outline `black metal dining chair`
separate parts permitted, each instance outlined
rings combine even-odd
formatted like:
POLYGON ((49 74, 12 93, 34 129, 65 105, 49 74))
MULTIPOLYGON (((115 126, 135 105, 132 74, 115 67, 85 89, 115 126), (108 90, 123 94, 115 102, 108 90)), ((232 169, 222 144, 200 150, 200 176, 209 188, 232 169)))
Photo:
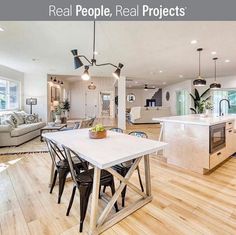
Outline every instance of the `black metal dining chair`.
MULTIPOLYGON (((118 164, 112 167, 117 172, 124 177, 126 177, 125 176, 131 167, 134 161, 132 160, 133 161, 129 161, 119 164, 118 164)), ((138 137, 147 138, 148 138, 147 134, 143 132, 139 131, 133 131, 129 133, 129 135, 133 135, 138 137)), ((122 207, 126 206, 125 205, 125 198, 127 187, 128 186, 125 186, 121 193, 122 201, 122 207)), ((140 173, 139 166, 137 166, 136 171, 137 169, 139 181, 142 192, 144 192, 144 190, 142 182, 140 173)), ((109 130, 121 133, 123 133, 123 130, 120 128, 112 128, 109 130)), ((106 188, 105 186, 103 189, 103 192, 105 192, 106 188)))
MULTIPOLYGON (((92 189, 93 183, 94 169, 88 169, 85 161, 81 158, 72 150, 64 146, 63 146, 66 156, 68 160, 72 177, 73 180, 75 184, 72 191, 71 197, 67 211, 66 215, 69 216, 70 211, 73 203, 76 190, 76 188, 78 188, 80 195, 80 232, 82 232, 83 228, 83 224, 85 217, 89 199, 92 189), (84 167, 84 171, 79 173, 75 168, 74 162, 72 160, 72 155, 76 156, 80 161, 83 167, 84 167)), ((101 170, 101 174, 100 183, 101 186, 108 186, 112 189, 111 190, 113 196, 115 193, 115 186, 113 177, 109 172, 105 170, 101 170)), ((116 212, 118 211, 118 207, 116 202, 114 205, 116 212)))
MULTIPOLYGON (((53 163, 55 167, 54 175, 51 186, 50 191, 51 194, 56 183, 57 175, 59 176, 59 187, 58 200, 58 204, 60 204, 62 195, 64 190, 65 183, 67 176, 70 171, 69 165, 63 150, 54 142, 52 140, 46 139, 46 142, 48 146, 50 155, 53 163)), ((78 158, 73 157, 72 159, 75 168, 78 173, 83 169, 82 165, 78 158)))
POLYGON ((108 130, 120 133, 123 133, 123 130, 120 128, 111 128, 108 130))

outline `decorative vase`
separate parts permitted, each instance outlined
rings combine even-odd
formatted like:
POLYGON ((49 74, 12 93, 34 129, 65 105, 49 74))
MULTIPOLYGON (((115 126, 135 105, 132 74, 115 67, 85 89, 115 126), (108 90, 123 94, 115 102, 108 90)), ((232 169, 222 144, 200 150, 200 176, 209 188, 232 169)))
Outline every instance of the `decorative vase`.
POLYGON ((206 109, 205 111, 205 115, 208 116, 210 116, 212 112, 211 111, 210 109, 206 109))
POLYGON ((69 113, 66 109, 65 111, 65 117, 68 118, 69 117, 69 113))
POLYGON ((56 124, 61 124, 61 115, 55 115, 56 118, 55 121, 56 124))

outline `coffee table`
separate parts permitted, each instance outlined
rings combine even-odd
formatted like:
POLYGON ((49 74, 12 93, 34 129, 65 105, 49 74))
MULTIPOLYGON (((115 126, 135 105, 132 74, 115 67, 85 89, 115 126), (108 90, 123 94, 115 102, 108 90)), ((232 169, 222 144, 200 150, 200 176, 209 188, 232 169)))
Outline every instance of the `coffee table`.
POLYGON ((47 125, 44 127, 40 129, 40 141, 43 142, 42 132, 43 134, 43 132, 47 132, 60 131, 62 128, 67 127, 67 124, 56 124, 55 126, 51 126, 47 125))

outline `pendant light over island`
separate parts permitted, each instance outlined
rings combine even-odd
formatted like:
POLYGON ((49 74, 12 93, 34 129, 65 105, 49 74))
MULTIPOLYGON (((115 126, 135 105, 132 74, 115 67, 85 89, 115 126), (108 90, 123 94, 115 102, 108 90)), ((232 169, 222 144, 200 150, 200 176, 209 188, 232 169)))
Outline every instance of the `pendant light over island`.
POLYGON ((219 59, 216 57, 214 58, 213 59, 214 63, 214 67, 215 71, 214 69, 215 72, 214 81, 211 85, 210 83, 210 88, 213 89, 220 89, 221 88, 221 84, 216 82, 218 81, 216 80, 217 78, 216 61, 219 59))
POLYGON ((198 48, 197 50, 199 53, 199 71, 198 78, 193 81, 193 85, 196 86, 205 86, 206 84, 206 80, 201 77, 201 53, 203 50, 202 48, 198 48))

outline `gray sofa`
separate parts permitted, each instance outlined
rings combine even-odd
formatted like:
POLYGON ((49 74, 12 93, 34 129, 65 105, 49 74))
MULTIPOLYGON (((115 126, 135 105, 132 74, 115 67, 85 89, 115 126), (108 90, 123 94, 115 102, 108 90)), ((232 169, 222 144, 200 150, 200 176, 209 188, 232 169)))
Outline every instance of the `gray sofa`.
MULTIPOLYGON (((33 123, 24 123, 16 124, 16 126, 14 126, 10 124, 6 124, 4 121, 4 117, 0 115, 1 120, 0 129, 0 147, 7 146, 17 146, 22 144, 40 135, 40 129, 46 125, 44 122, 40 121, 33 123)), ((11 113, 7 113, 7 116, 12 115, 14 115, 13 112, 11 113)))

